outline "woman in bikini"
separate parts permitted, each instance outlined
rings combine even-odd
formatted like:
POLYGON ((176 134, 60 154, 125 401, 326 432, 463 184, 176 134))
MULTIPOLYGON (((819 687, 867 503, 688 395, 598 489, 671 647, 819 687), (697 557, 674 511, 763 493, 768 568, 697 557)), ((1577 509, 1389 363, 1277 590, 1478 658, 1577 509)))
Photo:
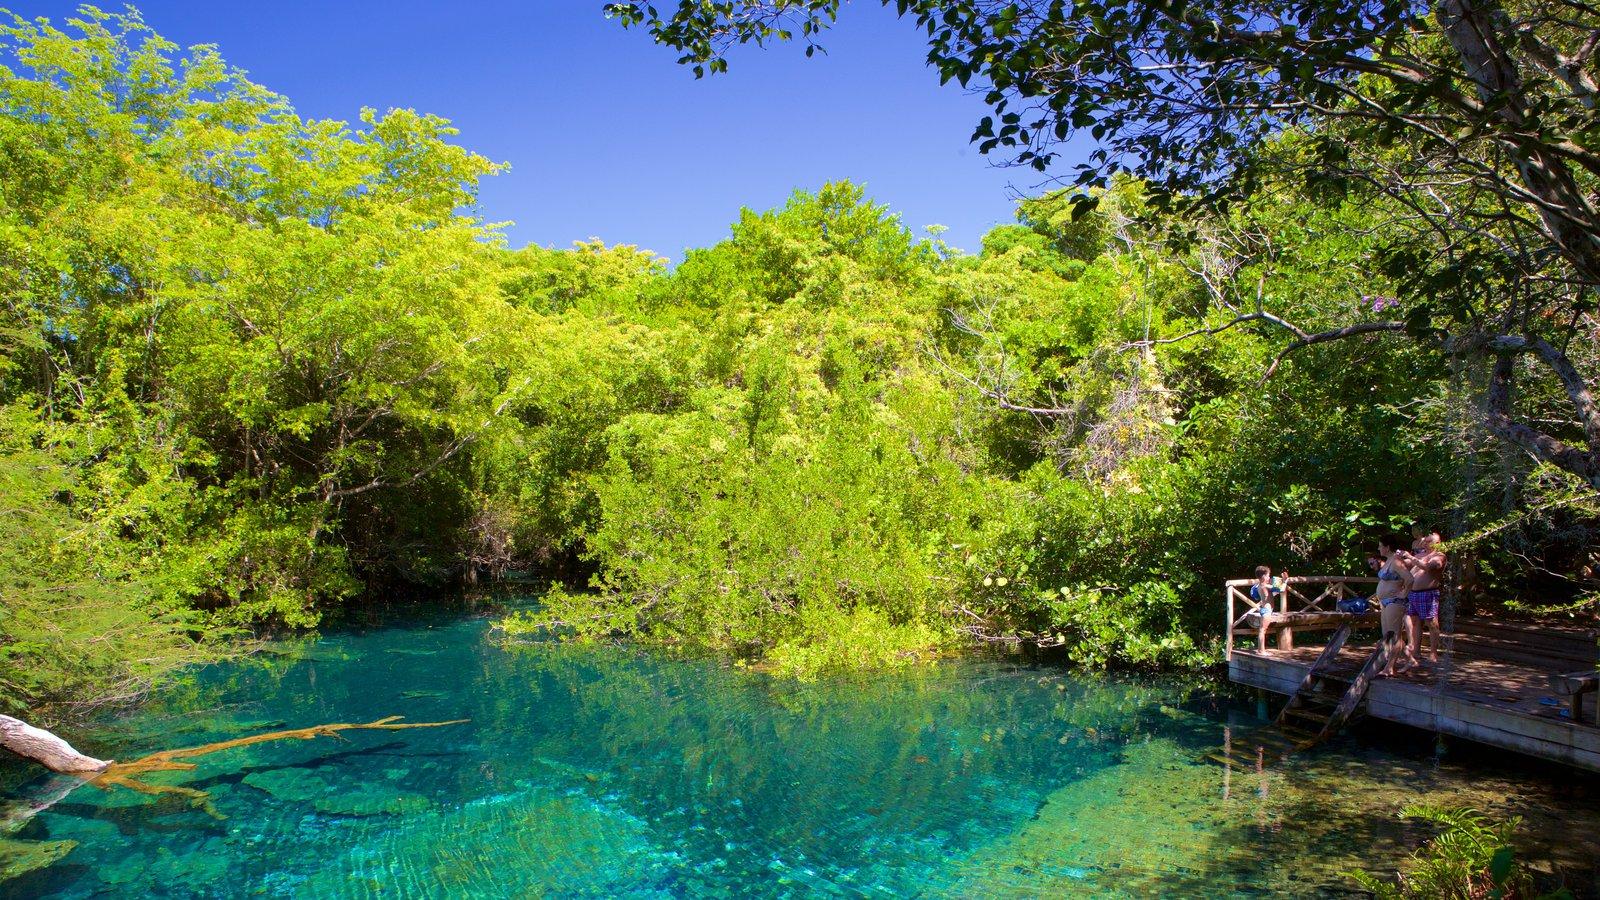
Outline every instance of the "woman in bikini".
POLYGON ((1408 633, 1408 595, 1412 579, 1411 570, 1401 561, 1401 553, 1407 542, 1402 538, 1389 535, 1378 542, 1378 556, 1383 562, 1377 572, 1378 584, 1375 598, 1379 604, 1383 639, 1388 647, 1388 656, 1382 676, 1393 676, 1408 670, 1418 662, 1412 654, 1408 633))

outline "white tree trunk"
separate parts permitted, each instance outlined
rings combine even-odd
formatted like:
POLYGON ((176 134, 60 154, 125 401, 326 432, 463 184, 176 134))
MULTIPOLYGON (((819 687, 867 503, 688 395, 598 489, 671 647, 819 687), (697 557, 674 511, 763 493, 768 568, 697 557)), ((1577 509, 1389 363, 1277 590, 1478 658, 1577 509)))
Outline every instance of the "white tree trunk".
POLYGON ((18 755, 36 762, 55 772, 68 774, 87 775, 100 772, 110 765, 110 761, 97 759, 80 753, 66 741, 50 732, 9 716, 0 715, 0 746, 18 755))

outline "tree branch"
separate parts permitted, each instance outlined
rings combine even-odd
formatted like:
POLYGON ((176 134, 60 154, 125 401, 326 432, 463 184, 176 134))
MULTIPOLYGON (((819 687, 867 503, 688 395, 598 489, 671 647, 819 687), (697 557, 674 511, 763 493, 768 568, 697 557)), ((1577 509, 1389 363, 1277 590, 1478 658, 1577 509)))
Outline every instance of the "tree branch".
POLYGON ((1351 337, 1377 333, 1404 333, 1405 323, 1386 321, 1359 323, 1313 334, 1306 334, 1278 352, 1262 376, 1262 383, 1271 378, 1280 364, 1290 353, 1308 346, 1340 340, 1351 337))
POLYGON ((1514 376, 1515 354, 1505 353, 1496 357, 1485 399, 1485 421, 1490 430, 1500 438, 1523 448, 1538 458, 1582 478, 1591 486, 1600 488, 1600 454, 1583 451, 1512 418, 1512 385, 1514 376))

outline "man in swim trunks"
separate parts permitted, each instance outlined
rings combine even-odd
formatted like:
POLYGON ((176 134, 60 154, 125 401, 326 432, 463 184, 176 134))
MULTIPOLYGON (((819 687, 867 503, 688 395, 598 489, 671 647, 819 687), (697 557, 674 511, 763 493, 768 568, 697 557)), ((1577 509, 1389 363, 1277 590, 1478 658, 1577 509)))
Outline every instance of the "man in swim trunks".
POLYGON ((1402 557, 1403 562, 1411 568, 1412 582, 1408 598, 1408 617, 1410 624, 1409 650, 1411 658, 1419 658, 1421 631, 1424 624, 1429 625, 1430 662, 1439 662, 1438 649, 1440 633, 1439 606, 1442 580, 1447 561, 1444 553, 1436 548, 1441 539, 1437 531, 1427 531, 1417 536, 1413 544, 1413 552, 1402 557))

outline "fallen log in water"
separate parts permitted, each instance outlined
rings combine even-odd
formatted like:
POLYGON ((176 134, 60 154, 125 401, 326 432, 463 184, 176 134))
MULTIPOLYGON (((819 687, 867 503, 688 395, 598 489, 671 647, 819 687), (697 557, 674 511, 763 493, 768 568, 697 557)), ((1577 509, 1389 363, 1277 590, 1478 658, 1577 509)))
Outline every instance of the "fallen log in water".
POLYGON ((87 775, 104 770, 112 763, 82 754, 57 735, 10 716, 0 715, 0 745, 20 756, 36 762, 57 773, 80 775, 87 775))
POLYGON ((224 818, 210 804, 209 794, 198 789, 147 782, 141 777, 155 772, 193 770, 196 765, 182 760, 254 744, 293 739, 308 740, 320 737, 342 738, 342 732, 354 730, 392 730, 439 727, 464 723, 466 719, 439 722, 405 723, 396 715, 365 723, 334 723, 262 733, 188 748, 159 751, 126 763, 99 759, 80 753, 66 741, 50 732, 9 716, 0 715, 0 746, 58 773, 76 776, 84 780, 51 797, 52 803, 63 798, 74 787, 89 783, 101 789, 121 787, 152 795, 179 795, 217 818, 224 818))

